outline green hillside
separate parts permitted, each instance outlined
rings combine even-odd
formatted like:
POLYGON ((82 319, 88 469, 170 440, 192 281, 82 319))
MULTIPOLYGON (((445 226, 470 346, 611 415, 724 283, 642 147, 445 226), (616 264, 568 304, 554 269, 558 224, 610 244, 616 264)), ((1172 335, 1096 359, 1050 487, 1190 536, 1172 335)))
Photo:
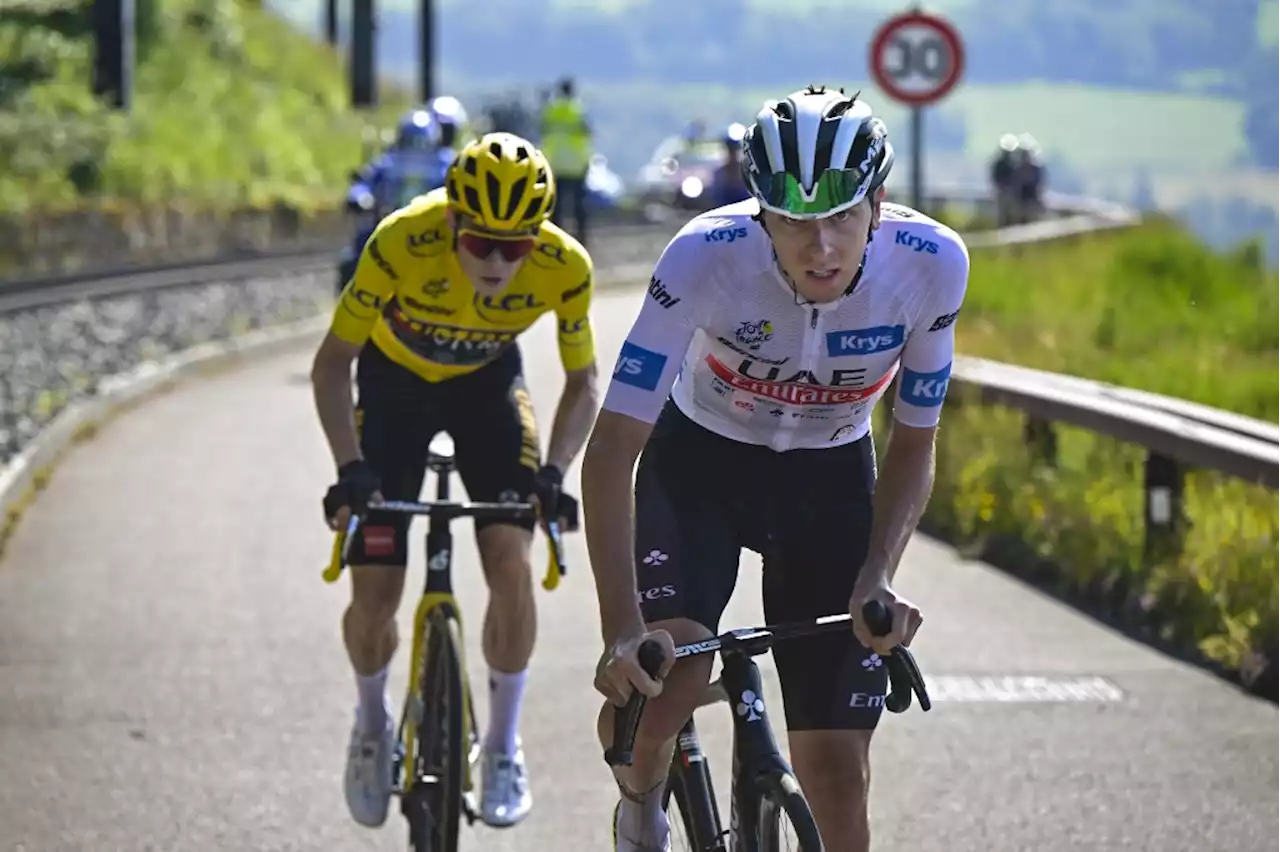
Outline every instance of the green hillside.
POLYGON ((361 162, 363 137, 400 107, 394 101, 378 115, 360 115, 348 110, 343 68, 336 55, 249 0, 137 0, 139 37, 134 107, 129 115, 113 113, 90 93, 92 46, 88 0, 5 0, 0 22, 0 212, 68 207, 84 197, 147 202, 181 201, 223 207, 282 200, 304 207, 333 203, 349 169, 361 162))

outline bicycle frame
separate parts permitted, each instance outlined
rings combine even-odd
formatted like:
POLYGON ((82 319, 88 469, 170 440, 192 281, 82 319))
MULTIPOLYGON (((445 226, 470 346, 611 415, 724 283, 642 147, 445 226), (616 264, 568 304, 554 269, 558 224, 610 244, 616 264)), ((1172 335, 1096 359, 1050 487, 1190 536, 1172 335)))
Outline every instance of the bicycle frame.
MULTIPOLYGON (((696 794, 700 800, 684 816, 692 825, 699 852, 760 852, 754 832, 739 830, 742 826, 757 826, 764 779, 779 779, 782 789, 798 789, 791 767, 782 755, 769 720, 760 671, 752 658, 768 652, 775 641, 837 630, 850 630, 850 615, 842 614, 803 623, 734 630, 710 639, 676 647, 675 660, 719 652, 723 664, 720 678, 709 685, 698 706, 728 701, 734 724, 731 773, 729 844, 725 843, 709 775, 703 776, 705 761, 692 714, 679 731, 668 777, 679 780, 688 802, 696 794)), ((884 706, 897 714, 909 708, 913 693, 926 711, 932 707, 920 672, 909 650, 899 645, 887 659, 891 687, 884 706)), ((613 744, 604 757, 610 765, 630 765, 632 746, 646 699, 635 691, 625 707, 616 711, 613 744)), ((876 635, 887 635, 891 629, 887 610, 877 603, 869 603, 863 612, 869 626, 876 635)), ((639 653, 641 666, 655 678, 663 661, 657 644, 645 643, 639 653)))
MULTIPOLYGON (((547 573, 542 585, 551 591, 566 572, 560 535, 561 520, 540 518, 536 506, 529 503, 463 503, 450 501, 450 479, 456 465, 451 450, 435 451, 434 444, 428 458, 428 469, 436 474, 436 497, 435 502, 387 501, 371 507, 381 511, 428 516, 429 523, 425 541, 426 565, 423 590, 414 613, 407 698, 402 709, 397 739, 400 745, 393 763, 394 794, 400 795, 404 808, 415 786, 424 779, 418 777, 417 733, 429 710, 423 702, 427 648, 434 631, 456 631, 453 644, 462 678, 462 740, 466 758, 460 770, 463 813, 472 824, 479 815, 472 796, 475 786, 472 772, 478 744, 475 728, 472 695, 466 670, 462 612, 452 588, 453 540, 450 523, 464 517, 500 519, 505 521, 538 518, 549 540, 547 573)), ((336 582, 347 562, 350 546, 364 518, 353 515, 345 528, 336 534, 330 561, 323 574, 325 582, 336 582)), ((570 517, 567 525, 570 530, 576 527, 577 517, 570 517)))

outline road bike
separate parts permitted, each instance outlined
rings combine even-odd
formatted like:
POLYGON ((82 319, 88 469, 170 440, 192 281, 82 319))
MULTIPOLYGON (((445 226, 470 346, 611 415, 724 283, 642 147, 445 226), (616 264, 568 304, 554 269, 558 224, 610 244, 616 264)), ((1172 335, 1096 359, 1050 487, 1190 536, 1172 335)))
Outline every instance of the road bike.
MULTIPOLYGON (((456 502, 450 501, 450 477, 455 468, 452 440, 442 434, 431 441, 427 468, 436 474, 436 500, 428 502, 386 501, 373 506, 376 510, 430 518, 425 547, 426 566, 424 590, 415 610, 410 658, 410 679, 397 734, 398 745, 393 764, 393 794, 400 798, 401 810, 408 823, 410 845, 414 852, 456 852, 462 816, 471 826, 480 815, 476 792, 480 748, 471 690, 466 676, 461 609, 452 591, 452 522, 464 517, 510 521, 537 518, 548 539, 548 564, 542 587, 553 591, 567 571, 560 532, 577 529, 576 502, 566 498, 559 510, 570 509, 571 517, 544 517, 533 503, 516 502, 504 503, 456 502)), ((322 576, 327 583, 336 582, 347 563, 349 547, 364 518, 354 515, 346 528, 336 534, 330 561, 322 576)))
MULTIPOLYGON (((713 638, 675 647, 675 660, 719 652, 722 662, 721 676, 709 685, 698 706, 727 702, 732 709, 734 728, 731 771, 730 828, 723 831, 707 759, 701 748, 693 717, 680 728, 662 802, 669 815, 673 799, 681 819, 672 821, 673 836, 677 827, 683 831, 684 848, 696 852, 782 852, 788 826, 803 852, 821 852, 822 845, 813 815, 787 761, 782 757, 766 711, 760 670, 751 658, 768 652, 775 642, 837 630, 851 631, 851 616, 846 613, 803 622, 733 630, 713 638)), ((883 699, 884 707, 895 714, 907 711, 914 695, 925 712, 932 708, 924 680, 911 652, 899 644, 885 660, 891 688, 883 699)), ((610 766, 630 766, 635 737, 647 697, 634 690, 626 706, 615 711, 613 741, 604 758, 610 766)), ((882 637, 891 631, 891 615, 881 602, 871 600, 862 611, 872 633, 882 637)), ((654 678, 664 662, 660 647, 650 640, 639 648, 639 664, 654 678)))

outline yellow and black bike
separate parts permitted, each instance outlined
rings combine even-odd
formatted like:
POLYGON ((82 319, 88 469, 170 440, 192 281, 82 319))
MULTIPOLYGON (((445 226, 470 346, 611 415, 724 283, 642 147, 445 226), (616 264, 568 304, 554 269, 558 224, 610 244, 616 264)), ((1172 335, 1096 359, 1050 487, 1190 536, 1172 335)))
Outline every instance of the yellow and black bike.
MULTIPOLYGON (((553 591, 566 571, 560 532, 577 529, 576 502, 566 499, 554 518, 541 516, 535 504, 456 502, 450 500, 450 477, 455 468, 452 440, 442 434, 431 441, 428 468, 436 474, 436 500, 428 502, 390 501, 377 504, 377 510, 427 516, 425 586, 414 615, 409 684, 399 723, 397 755, 393 764, 393 793, 401 798, 401 810, 409 824, 410 847, 416 852, 457 852, 461 816, 471 824, 479 817, 476 783, 480 746, 465 662, 461 610, 451 588, 452 538, 449 523, 460 518, 518 520, 536 517, 548 538, 548 564, 542 587, 553 591), (565 508, 572 510, 572 517, 562 518, 565 508)), ((354 515, 346 529, 336 533, 331 559, 323 575, 326 582, 335 582, 346 565, 349 545, 364 518, 354 515)))

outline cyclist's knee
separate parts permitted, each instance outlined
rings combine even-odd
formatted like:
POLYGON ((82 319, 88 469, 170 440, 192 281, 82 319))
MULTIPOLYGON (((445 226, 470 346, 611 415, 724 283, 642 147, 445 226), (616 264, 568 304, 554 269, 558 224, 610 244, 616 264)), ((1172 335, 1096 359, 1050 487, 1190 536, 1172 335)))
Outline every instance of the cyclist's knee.
POLYGON ((352 566, 350 570, 352 578, 352 598, 349 611, 354 618, 370 629, 380 626, 394 619, 400 602, 404 580, 404 570, 392 567, 378 566, 352 566))
MULTIPOLYGON (((657 749, 674 737, 696 708, 707 688, 713 663, 712 655, 701 655, 679 661, 664 678, 662 694, 647 703, 637 734, 637 749, 643 751, 657 749)), ((676 645, 696 642, 713 636, 712 631, 692 619, 680 618, 655 622, 648 625, 651 630, 662 629, 670 633, 676 645)))
POLYGON ((832 807, 848 807, 867 800, 870 779, 869 746, 872 730, 808 730, 789 732, 791 763, 806 795, 812 801, 818 799, 832 807))
POLYGON ((532 589, 531 570, 529 552, 533 533, 522 528, 508 524, 492 524, 477 531, 477 542, 484 572, 491 590, 499 594, 518 594, 522 589, 532 589))

